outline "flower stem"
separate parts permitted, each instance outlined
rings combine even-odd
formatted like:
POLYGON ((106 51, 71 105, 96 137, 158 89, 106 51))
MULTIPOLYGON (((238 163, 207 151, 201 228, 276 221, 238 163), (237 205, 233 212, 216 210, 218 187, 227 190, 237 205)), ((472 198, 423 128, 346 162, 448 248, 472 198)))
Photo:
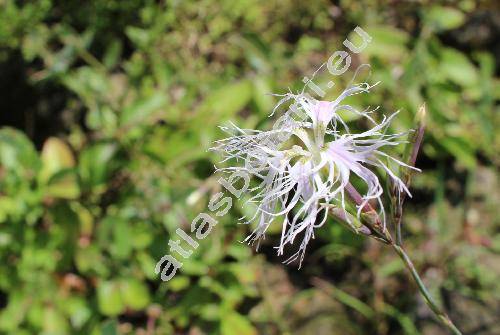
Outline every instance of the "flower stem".
POLYGON ((402 247, 402 234, 401 230, 402 222, 402 205, 398 205, 396 209, 395 210, 396 212, 394 216, 395 226, 396 240, 396 244, 401 247, 402 247))
MULTIPOLYGON (((426 126, 426 107, 425 103, 419 108, 416 118, 416 122, 418 126, 410 139, 409 144, 406 149, 405 160, 408 166, 415 167, 417 157, 423 143, 423 138, 426 126)), ((393 188, 392 195, 394 210, 394 217, 396 237, 396 244, 402 247, 402 237, 401 228, 402 224, 403 204, 406 197, 406 193, 397 194, 395 188, 393 188)), ((411 168, 405 168, 403 171, 403 182, 409 189, 411 182, 411 178, 414 172, 411 168)))
POLYGON ((410 271, 413 278, 417 284, 420 292, 424 298, 425 302, 442 323, 444 325, 455 335, 463 335, 460 331, 453 323, 446 313, 439 307, 431 296, 415 268, 411 260, 407 254, 402 247, 396 244, 391 244, 404 263, 406 268, 410 271))

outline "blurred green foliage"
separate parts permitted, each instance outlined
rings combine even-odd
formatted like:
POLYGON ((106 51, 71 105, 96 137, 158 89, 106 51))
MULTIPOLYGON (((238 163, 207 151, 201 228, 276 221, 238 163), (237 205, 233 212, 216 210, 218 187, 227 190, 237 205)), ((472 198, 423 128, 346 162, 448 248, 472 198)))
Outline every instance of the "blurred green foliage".
MULTIPOLYGON (((355 103, 380 105, 385 113, 402 110, 393 130, 412 127, 415 112, 425 100, 428 107, 427 133, 419 166, 425 171, 415 178, 415 196, 406 212, 405 229, 407 244, 430 287, 465 333, 492 334, 499 331, 500 288, 498 283, 500 242, 497 208, 500 195, 497 175, 500 141, 498 136, 500 87, 498 76, 498 12, 493 2, 458 1, 454 2, 314 1, 152 1, 120 0, 82 2, 49 0, 27 1, 0 0, 0 123, 0 333, 17 334, 287 334, 441 334, 426 310, 398 260, 382 247, 364 240, 331 222, 320 230, 301 270, 281 265, 272 248, 279 235, 273 230, 257 255, 241 241, 250 228, 235 223, 249 209, 235 206, 170 282, 162 283, 154 273, 155 264, 168 250, 168 238, 206 208, 207 198, 220 190, 212 169, 218 158, 205 151, 221 134, 217 127, 230 119, 247 128, 272 126, 268 116, 276 100, 268 93, 300 88, 302 76, 313 74, 358 24, 374 38, 369 47, 353 59, 353 66, 371 63, 371 81, 383 81, 370 95, 355 103)), ((332 96, 348 83, 352 73, 336 80, 332 96)), ((315 79, 323 88, 331 78, 321 75, 315 79)))

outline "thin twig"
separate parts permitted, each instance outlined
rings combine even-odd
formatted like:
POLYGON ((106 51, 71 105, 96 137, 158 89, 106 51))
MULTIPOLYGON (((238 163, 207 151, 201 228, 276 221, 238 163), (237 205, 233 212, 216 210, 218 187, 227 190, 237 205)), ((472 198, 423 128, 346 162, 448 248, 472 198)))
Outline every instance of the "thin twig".
MULTIPOLYGON (((386 244, 390 244, 403 261, 405 266, 410 272, 417 285, 422 296, 423 296, 426 303, 439 320, 455 335, 461 335, 461 333, 446 314, 437 304, 431 296, 415 268, 410 258, 400 244, 392 239, 391 235, 387 229, 382 231, 380 226, 370 220, 361 222, 371 229, 374 235, 370 235, 371 237, 382 236, 382 238, 386 244)), ((359 206, 362 202, 362 198, 357 191, 352 185, 348 184, 346 188, 350 198, 359 206)), ((376 213, 376 211, 370 205, 366 205, 362 210, 365 214, 376 213)))
POLYGON ((418 287, 421 294, 424 298, 425 302, 442 323, 455 335, 463 335, 460 331, 454 324, 445 312, 439 307, 430 294, 415 268, 411 260, 407 254, 401 246, 392 243, 392 246, 396 252, 404 262, 405 266, 410 272, 418 287))
MULTIPOLYGON (((415 167, 417 157, 421 147, 426 126, 425 117, 426 119, 426 106, 424 102, 417 113, 416 119, 418 126, 410 141, 410 146, 407 152, 407 164, 411 167, 415 167)), ((399 195, 393 194, 395 201, 393 201, 394 211, 394 217, 396 240, 396 245, 402 246, 402 234, 401 230, 403 211, 403 204, 407 194, 403 192, 399 195)), ((409 168, 405 168, 403 174, 403 181, 407 188, 409 188, 411 183, 411 178, 414 171, 409 168)))

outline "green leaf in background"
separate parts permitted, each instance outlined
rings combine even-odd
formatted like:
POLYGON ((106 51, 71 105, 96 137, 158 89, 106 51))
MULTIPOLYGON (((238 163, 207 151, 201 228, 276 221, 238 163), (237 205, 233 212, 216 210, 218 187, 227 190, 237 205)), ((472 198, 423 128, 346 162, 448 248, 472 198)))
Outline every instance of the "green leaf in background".
POLYGON ((75 166, 75 162, 72 151, 67 144, 58 138, 49 138, 43 145, 41 156, 42 164, 42 169, 40 173, 40 181, 48 186, 45 191, 45 195, 69 199, 73 199, 79 196, 79 186, 76 174, 73 168, 75 166))
POLYGON ((150 42, 151 38, 150 34, 147 30, 135 27, 127 27, 125 32, 128 38, 136 45, 140 48, 146 48, 150 42))
POLYGON ((462 139, 453 137, 447 137, 439 140, 439 144, 445 148, 456 157, 458 161, 466 167, 472 169, 476 167, 477 163, 476 159, 470 146, 465 143, 462 139))
POLYGON ((232 118, 248 104, 253 94, 253 89, 251 81, 247 80, 242 80, 238 82, 227 84, 215 90, 208 95, 197 112, 197 121, 193 129, 213 124, 217 120, 225 120, 232 118))
POLYGON ((97 290, 97 297, 99 309, 104 315, 112 316, 117 315, 123 312, 125 308, 125 304, 123 300, 120 288, 119 282, 113 281, 103 281, 98 284, 97 290))
POLYGON ((79 230, 81 234, 85 236, 89 236, 92 234, 94 227, 94 218, 89 210, 77 202, 74 202, 70 204, 72 210, 77 214, 79 223, 79 230))
POLYGON ((462 25, 465 20, 465 14, 456 8, 439 6, 434 6, 429 10, 425 11, 425 19, 427 24, 433 29, 437 31, 450 30, 458 27, 462 25))
POLYGON ((149 97, 137 100, 130 106, 124 109, 120 117, 120 123, 123 125, 129 125, 143 122, 152 116, 156 112, 162 111, 166 107, 167 101, 167 97, 166 93, 162 92, 157 92, 149 97))
POLYGON ((47 183, 44 194, 48 196, 67 199, 76 199, 80 194, 80 190, 76 174, 74 169, 68 169, 66 170, 62 170, 53 175, 47 183))
POLYGON ((130 242, 134 248, 139 249, 143 249, 149 246, 153 240, 153 236, 151 232, 151 226, 147 223, 143 222, 139 222, 133 225, 131 235, 132 233, 131 241, 130 242))
POLYGON ((185 276, 177 275, 169 281, 168 286, 169 290, 174 291, 172 292, 177 292, 187 288, 189 285, 189 278, 185 276))
POLYGON ((72 72, 65 72, 62 76, 62 83, 82 98, 94 111, 98 106, 98 102, 105 97, 106 93, 110 91, 111 84, 108 77, 99 69, 89 66, 83 66, 72 72))
POLYGON ((17 290, 12 290, 10 295, 10 299, 7 307, 0 310, 0 330, 7 331, 12 331, 16 330, 19 325, 25 317, 28 304, 28 297, 24 296, 21 291, 17 290))
MULTIPOLYGON (((363 28, 372 38, 372 40, 364 50, 362 51, 361 56, 376 56, 386 60, 400 60, 409 52, 405 46, 409 39, 408 34, 404 31, 394 27, 382 26, 371 26, 363 28)), ((361 45, 362 40, 357 33, 351 33, 349 36, 349 40, 356 45, 361 45)))
POLYGON ((112 216, 110 215, 101 220, 101 221, 97 226, 97 234, 98 236, 97 241, 102 249, 106 250, 117 259, 126 259, 130 256, 133 247, 131 243, 132 235, 133 231, 130 222, 119 216, 112 216))
POLYGON ((84 324, 88 321, 92 314, 92 311, 89 305, 83 297, 74 296, 65 300, 64 305, 66 309, 66 313, 68 316, 71 323, 75 328, 80 329, 84 326, 84 324))
POLYGON ((187 275, 198 275, 202 276, 207 274, 209 271, 209 267, 204 262, 197 259, 192 258, 182 263, 184 264, 182 268, 183 272, 187 275))
POLYGON ((270 61, 270 51, 269 47, 265 44, 259 36, 255 34, 247 33, 244 37, 238 41, 241 46, 245 51, 244 55, 250 65, 256 70, 261 73, 265 73, 269 72, 271 68, 270 61))
POLYGON ((90 188, 103 186, 106 181, 111 168, 110 161, 115 154, 117 150, 116 144, 109 142, 101 142, 88 147, 80 154, 79 171, 82 181, 85 186, 90 188))
POLYGON ((154 271, 155 266, 156 264, 156 260, 149 254, 145 252, 138 252, 137 255, 137 259, 140 267, 145 277, 151 280, 153 280, 157 278, 157 276, 154 271))
POLYGON ((45 317, 44 313, 45 307, 43 303, 41 302, 35 301, 30 307, 27 316, 27 320, 33 325, 39 328, 42 328, 44 324, 44 317, 45 317))
POLYGON ((42 181, 47 182, 49 179, 51 177, 58 172, 65 169, 74 167, 75 161, 71 150, 67 144, 61 140, 53 137, 46 140, 44 144, 42 149, 41 156, 43 167, 41 172, 40 177, 42 181))
POLYGON ((203 131, 208 133, 212 130, 208 127, 195 129, 193 126, 193 129, 189 131, 182 131, 170 132, 160 129, 156 129, 154 130, 149 142, 144 147, 144 151, 156 160, 160 160, 164 165, 168 162, 172 171, 181 166, 200 158, 208 156, 206 150, 199 150, 201 145, 208 147, 211 143, 200 143, 200 132, 203 131), (164 141, 168 135, 168 141, 164 141))
POLYGON ((110 270, 104 260, 106 260, 101 251, 96 245, 92 244, 92 245, 84 247, 78 249, 75 255, 75 263, 77 268, 79 272, 90 275, 92 274, 96 274, 101 277, 108 277, 110 270))
POLYGON ((253 82, 253 101, 255 101, 256 106, 260 115, 269 115, 272 111, 274 107, 274 99, 268 94, 273 93, 271 88, 270 81, 265 78, 257 77, 253 82))
POLYGON ((119 334, 118 330, 118 326, 116 320, 108 320, 102 324, 100 328, 99 335, 117 335, 119 334))
POLYGON ((12 170, 17 173, 21 171, 32 171, 29 173, 33 177, 41 165, 38 155, 33 144, 24 133, 16 129, 7 127, 0 129, 0 166, 12 170))
POLYGON ((103 63, 106 67, 111 68, 117 64, 120 58, 121 53, 123 48, 122 43, 118 40, 114 40, 108 47, 105 54, 103 59, 103 63))
POLYGON ((134 310, 140 310, 145 308, 150 302, 150 296, 148 288, 145 284, 135 279, 124 279, 120 285, 120 290, 123 302, 128 307, 134 310))
POLYGON ((445 76, 455 83, 462 86, 467 87, 473 86, 477 84, 478 78, 478 71, 476 68, 463 53, 451 48, 444 48, 441 52, 441 59, 440 63, 439 70, 445 76))
POLYGON ((225 313, 221 321, 221 335, 232 335, 236 334, 241 335, 257 335, 257 331, 249 321, 245 317, 240 314, 230 311, 232 312, 225 313))
POLYGON ((67 319, 63 316, 61 312, 52 307, 48 306, 50 307, 44 309, 44 322, 42 335, 43 334, 63 335, 68 333, 69 325, 67 319))

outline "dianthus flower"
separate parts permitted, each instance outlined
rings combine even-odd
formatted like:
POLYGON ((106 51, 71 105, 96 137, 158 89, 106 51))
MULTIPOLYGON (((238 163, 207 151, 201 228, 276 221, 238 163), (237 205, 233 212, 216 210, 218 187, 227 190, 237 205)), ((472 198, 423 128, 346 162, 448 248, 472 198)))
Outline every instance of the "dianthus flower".
MULTIPOLYGON (((304 93, 284 95, 272 113, 285 103, 293 102, 272 130, 266 131, 242 129, 234 125, 221 128, 232 135, 228 138, 217 141, 213 149, 222 153, 225 161, 233 162, 235 166, 218 169, 222 171, 242 171, 255 176, 260 183, 251 189, 251 196, 248 202, 256 207, 255 215, 245 219, 245 223, 257 222, 256 229, 244 240, 250 243, 259 242, 270 225, 282 218, 282 231, 277 255, 282 255, 286 245, 292 245, 300 234, 302 239, 299 248, 286 262, 298 260, 301 265, 309 240, 314 237, 314 231, 326 222, 329 208, 336 207, 346 213, 346 186, 357 178, 357 185, 362 185, 358 191, 362 196, 362 202, 356 205, 358 219, 364 206, 370 202, 376 203, 385 230, 385 212, 383 202, 384 189, 377 173, 386 174, 398 192, 411 195, 404 183, 389 166, 399 165, 415 169, 382 151, 387 147, 395 146, 404 142, 407 132, 388 134, 387 129, 397 112, 377 123, 371 115, 378 109, 360 111, 342 101, 349 96, 368 92, 373 86, 364 83, 351 86, 345 90, 333 101, 319 101, 304 93), (342 109, 357 114, 368 121, 371 128, 363 132, 353 133, 340 115, 342 109)), ((359 229, 353 225, 354 230, 359 229)))

